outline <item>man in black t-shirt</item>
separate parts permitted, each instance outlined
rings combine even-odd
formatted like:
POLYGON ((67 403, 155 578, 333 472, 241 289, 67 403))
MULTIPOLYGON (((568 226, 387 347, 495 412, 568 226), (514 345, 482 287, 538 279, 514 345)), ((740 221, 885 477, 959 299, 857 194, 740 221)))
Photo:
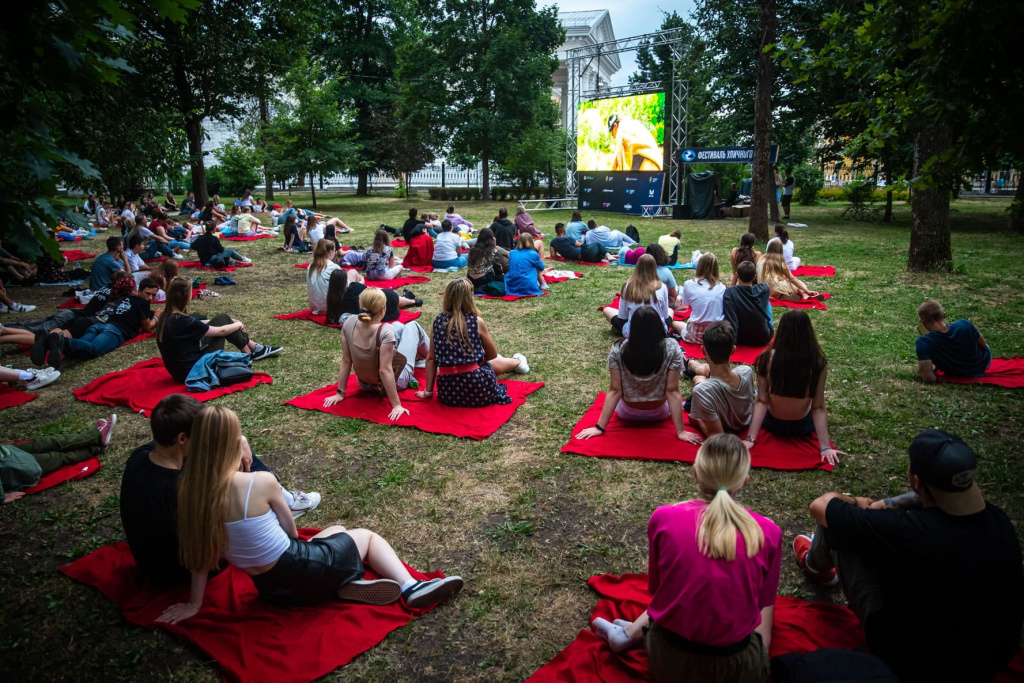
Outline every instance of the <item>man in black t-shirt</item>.
POLYGON ((191 244, 191 249, 195 251, 202 265, 207 267, 220 268, 232 266, 232 259, 245 264, 253 262, 232 249, 225 249, 221 243, 220 238, 215 234, 216 226, 213 222, 206 222, 204 228, 204 234, 196 238, 191 244))
MULTIPOLYGON (((177 488, 180 472, 185 460, 193 420, 203 407, 202 403, 185 394, 172 394, 161 400, 153 411, 150 422, 154 440, 136 449, 128 459, 122 478, 120 494, 120 512, 125 535, 139 571, 160 585, 180 585, 189 583, 190 574, 181 561, 176 530, 177 488)), ((296 518, 315 508, 321 500, 320 494, 282 491, 285 499, 296 518)), ((270 471, 251 451, 247 440, 242 438, 242 467, 244 471, 270 471)))
POLYGON ((419 211, 415 208, 411 208, 408 213, 409 217, 404 223, 402 229, 402 235, 404 240, 409 244, 413 238, 418 236, 426 231, 424 223, 417 217, 419 211))
POLYGON ((507 208, 501 207, 498 213, 498 218, 489 226, 494 234, 497 246, 510 251, 515 248, 515 232, 514 223, 508 219, 507 208))
POLYGON ((913 492, 878 502, 831 492, 815 500, 809 508, 819 525, 813 537, 798 536, 793 544, 798 563, 813 580, 830 586, 840 582, 849 605, 863 624, 870 651, 885 661, 902 683, 980 683, 989 681, 1006 665, 1017 650, 1024 617, 1024 582, 1020 545, 1013 526, 1002 510, 985 501, 975 482, 976 454, 957 436, 937 429, 919 433, 910 444, 909 480, 913 492))
POLYGON ((758 347, 768 345, 774 333, 772 311, 770 301, 770 287, 765 284, 754 284, 756 273, 755 265, 748 260, 738 264, 736 271, 739 282, 738 286, 727 288, 723 296, 723 314, 735 332, 735 344, 758 347))

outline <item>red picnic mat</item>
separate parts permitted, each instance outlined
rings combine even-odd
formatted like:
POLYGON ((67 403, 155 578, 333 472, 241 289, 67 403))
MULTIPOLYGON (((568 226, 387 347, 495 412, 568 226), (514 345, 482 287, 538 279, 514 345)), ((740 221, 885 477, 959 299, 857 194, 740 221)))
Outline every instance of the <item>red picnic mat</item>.
MULTIPOLYGON (((747 346, 736 346, 730 357, 730 362, 735 363, 742 363, 749 364, 753 363, 756 359, 768 346, 759 347, 747 346)), ((704 359, 705 357, 701 345, 684 342, 679 342, 687 359, 704 359)))
POLYGON ((164 256, 160 256, 152 259, 147 259, 146 258, 145 263, 158 263, 166 261, 168 257, 164 256))
MULTIPOLYGON (((544 382, 528 382, 513 380, 499 380, 513 400, 510 404, 473 408, 450 407, 440 403, 436 398, 424 399, 416 398, 413 390, 400 391, 401 404, 410 410, 410 414, 402 416, 396 423, 388 419, 391 408, 389 401, 360 392, 356 376, 353 372, 348 381, 345 400, 328 408, 323 407, 324 399, 336 394, 337 382, 284 403, 302 409, 318 411, 338 416, 365 420, 378 424, 414 428, 427 432, 481 440, 491 435, 510 419, 518 408, 526 402, 528 396, 544 386, 544 382)), ((415 375, 421 386, 425 383, 425 370, 416 368, 415 375)))
POLYGON ((236 262, 235 265, 219 268, 203 266, 199 260, 195 260, 193 261, 182 261, 178 264, 180 268, 186 268, 210 271, 232 272, 239 267, 249 267, 253 265, 252 263, 240 263, 236 262))
POLYGON ((66 250, 62 250, 62 253, 69 262, 86 259, 91 259, 96 257, 96 254, 92 254, 78 249, 70 249, 66 250))
POLYGON ((269 384, 273 382, 271 376, 258 371, 250 381, 205 392, 189 392, 185 384, 177 382, 169 375, 160 356, 136 363, 127 369, 103 375, 82 387, 76 389, 72 392, 80 401, 109 406, 128 406, 135 412, 149 417, 152 411, 165 396, 173 394, 188 394, 202 403, 229 394, 250 389, 259 384, 269 384))
MULTIPOLYGON (((809 299, 797 301, 793 301, 775 298, 770 299, 771 305, 777 307, 800 309, 808 309, 827 310, 827 306, 824 302, 813 299, 809 299)), ((830 299, 830 294, 826 292, 821 293, 825 300, 830 299)))
MULTIPOLYGON (((604 405, 606 394, 602 392, 573 428, 571 436, 560 452, 579 454, 584 456, 666 461, 694 462, 699 446, 679 441, 671 418, 658 422, 635 422, 621 420, 614 412, 603 435, 584 440, 576 439, 576 435, 584 429, 597 423, 604 405), (637 449, 637 444, 644 444, 642 449, 637 449)), ((816 436, 782 437, 768 433, 762 429, 756 440, 757 444, 751 451, 753 467, 781 470, 820 470, 831 471, 833 467, 822 460, 816 436)), ((683 412, 687 432, 700 433, 690 422, 688 413, 683 412)))
POLYGON ((415 272, 426 274, 434 272, 434 269, 432 265, 404 265, 403 263, 403 268, 415 272))
MULTIPOLYGON (((275 315, 275 319, 282 320, 307 320, 323 326, 335 328, 341 328, 340 324, 327 324, 325 314, 313 314, 311 309, 306 309, 294 313, 275 315)), ((413 312, 405 309, 399 311, 399 317, 397 321, 403 324, 417 319, 421 316, 421 311, 413 312)))
POLYGON ((399 238, 395 238, 390 241, 390 246, 397 248, 408 247, 408 243, 403 239, 399 238))
POLYGON ((34 494, 70 480, 76 480, 83 479, 96 473, 102 468, 100 461, 94 457, 81 462, 62 467, 53 472, 42 477, 36 485, 31 487, 24 492, 29 495, 34 494))
POLYGON ((836 277, 836 271, 833 266, 820 266, 802 265, 791 273, 798 277, 836 277))
POLYGON ((963 384, 983 384, 994 385, 1009 388, 1024 388, 1024 359, 1019 356, 1015 356, 1011 358, 993 358, 990 366, 984 376, 972 378, 954 377, 936 373, 939 382, 963 384))
MULTIPOLYGON (((175 625, 159 624, 155 621, 168 606, 188 600, 189 586, 158 592, 139 574, 127 543, 120 542, 100 549, 58 569, 62 573, 79 582, 96 588, 121 608, 124 619, 149 630, 159 627, 186 640, 219 664, 227 682, 305 683, 319 678, 380 643, 388 634, 433 609, 409 611, 399 603, 380 606, 334 601, 311 607, 287 607, 275 605, 260 599, 250 577, 234 565, 211 577, 207 584, 202 607, 197 615, 175 625)), ((441 571, 422 573, 406 565, 413 577, 419 579, 444 577, 441 571)), ((299 537, 305 540, 318 533, 318 529, 299 529, 299 537)), ((367 570, 366 579, 379 578, 367 570)))
POLYGON ((28 393, 26 389, 12 387, 5 383, 0 383, 0 410, 25 404, 39 397, 38 394, 28 393))
POLYGON ((384 289, 394 289, 420 283, 429 282, 430 278, 418 275, 414 276, 399 277, 389 280, 375 280, 365 279, 364 283, 366 286, 384 289))

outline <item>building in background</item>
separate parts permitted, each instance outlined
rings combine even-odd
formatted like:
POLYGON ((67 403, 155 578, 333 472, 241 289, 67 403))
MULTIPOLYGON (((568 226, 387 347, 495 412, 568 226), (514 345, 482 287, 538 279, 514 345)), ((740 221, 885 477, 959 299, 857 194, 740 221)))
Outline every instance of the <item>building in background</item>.
MULTIPOLYGON (((568 50, 616 40, 608 9, 584 11, 560 12, 558 18, 566 33, 565 42, 558 49, 559 67, 553 75, 553 98, 561 107, 563 128, 566 124, 566 110, 569 96, 566 57, 568 50)), ((583 75, 583 93, 586 94, 607 86, 611 77, 621 69, 621 63, 618 54, 605 54, 596 57, 586 65, 583 75)))

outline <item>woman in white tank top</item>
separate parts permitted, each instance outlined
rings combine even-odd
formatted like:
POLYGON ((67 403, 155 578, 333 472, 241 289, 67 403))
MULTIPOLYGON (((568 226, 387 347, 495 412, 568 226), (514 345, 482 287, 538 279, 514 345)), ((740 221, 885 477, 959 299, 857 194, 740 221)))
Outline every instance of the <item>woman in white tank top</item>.
POLYGON ((170 606, 157 621, 176 623, 195 615, 200 610, 209 572, 218 569, 223 557, 250 575, 262 598, 284 605, 314 605, 336 598, 372 604, 387 604, 401 599, 409 608, 422 608, 453 596, 464 585, 461 577, 415 581, 386 540, 370 530, 331 526, 307 541, 299 541, 296 526, 275 476, 268 472, 241 472, 241 428, 237 416, 227 408, 206 405, 193 421, 188 458, 181 476, 178 493, 178 534, 184 562, 192 573, 190 602, 170 606), (364 564, 384 578, 373 581, 363 580, 364 564))

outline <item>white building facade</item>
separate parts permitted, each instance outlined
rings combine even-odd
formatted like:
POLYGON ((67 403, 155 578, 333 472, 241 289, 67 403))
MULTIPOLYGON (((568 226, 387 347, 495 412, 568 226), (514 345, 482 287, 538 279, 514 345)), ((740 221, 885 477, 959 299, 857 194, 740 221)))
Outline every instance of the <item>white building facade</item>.
MULTIPOLYGON (((615 36, 608 10, 591 10, 587 11, 559 12, 558 18, 566 33, 565 42, 558 49, 557 53, 560 61, 558 70, 553 74, 553 98, 561 107, 563 128, 566 124, 566 112, 569 96, 566 56, 569 50, 615 40, 615 36)), ((596 57, 584 65, 582 93, 588 93, 607 86, 611 77, 621 69, 621 63, 618 54, 604 54, 596 57)))

